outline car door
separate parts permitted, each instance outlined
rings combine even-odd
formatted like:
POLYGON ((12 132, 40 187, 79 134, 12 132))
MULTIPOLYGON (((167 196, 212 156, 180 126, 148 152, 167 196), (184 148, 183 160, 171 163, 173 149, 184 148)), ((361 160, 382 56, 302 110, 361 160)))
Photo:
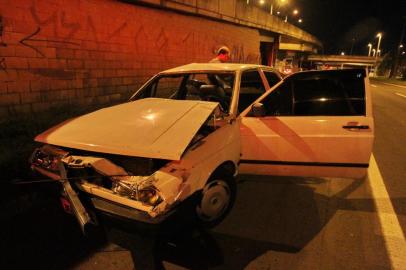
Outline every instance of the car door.
POLYGON ((240 126, 242 153, 240 167, 240 173, 259 174, 309 176, 328 176, 358 178, 366 174, 373 143, 374 131, 369 83, 365 70, 359 69, 352 70, 316 71, 297 73, 285 78, 282 83, 266 93, 257 100, 254 105, 249 106, 243 111, 238 119, 240 126))

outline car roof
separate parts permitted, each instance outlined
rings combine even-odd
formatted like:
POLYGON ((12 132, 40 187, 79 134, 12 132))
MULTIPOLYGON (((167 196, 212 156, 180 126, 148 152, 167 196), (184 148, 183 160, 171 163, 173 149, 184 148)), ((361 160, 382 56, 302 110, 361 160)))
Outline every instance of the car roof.
POLYGON ((273 70, 271 67, 255 64, 251 64, 231 63, 193 63, 185 65, 166 70, 160 73, 176 73, 185 72, 208 71, 232 71, 243 70, 252 68, 256 68, 260 67, 268 69, 273 70))

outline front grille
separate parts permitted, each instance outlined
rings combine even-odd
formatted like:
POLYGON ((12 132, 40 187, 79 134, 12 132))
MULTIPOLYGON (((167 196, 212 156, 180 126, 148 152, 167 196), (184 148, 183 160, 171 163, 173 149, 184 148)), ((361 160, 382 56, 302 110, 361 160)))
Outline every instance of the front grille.
POLYGON ((79 156, 86 156, 99 157, 104 158, 109 160, 113 163, 125 169, 129 174, 139 176, 148 176, 152 174, 161 168, 169 162, 168 160, 137 157, 118 155, 94 152, 75 149, 64 149, 72 155, 79 156))

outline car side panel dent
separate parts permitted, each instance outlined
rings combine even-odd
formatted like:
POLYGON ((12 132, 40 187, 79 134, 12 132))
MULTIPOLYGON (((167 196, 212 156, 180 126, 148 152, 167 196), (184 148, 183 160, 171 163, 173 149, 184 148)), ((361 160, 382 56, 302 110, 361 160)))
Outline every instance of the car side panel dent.
POLYGON ((237 174, 238 163, 240 158, 240 141, 239 128, 237 122, 234 121, 232 124, 227 124, 204 138, 201 145, 195 148, 192 147, 185 155, 178 167, 182 167, 190 173, 185 183, 190 189, 191 194, 198 190, 202 189, 214 171, 221 165, 226 162, 233 162, 235 169, 234 174, 237 174))

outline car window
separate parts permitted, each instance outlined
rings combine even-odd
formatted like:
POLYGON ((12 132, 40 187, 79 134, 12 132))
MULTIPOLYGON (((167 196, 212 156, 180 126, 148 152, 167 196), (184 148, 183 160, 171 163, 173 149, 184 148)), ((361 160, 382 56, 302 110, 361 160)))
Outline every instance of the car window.
POLYGON ((264 73, 268 82, 269 86, 271 87, 278 83, 281 80, 279 76, 273 72, 269 71, 264 71, 264 73))
POLYGON ((157 76, 144 87, 132 96, 130 100, 136 100, 151 97, 184 100, 193 100, 212 101, 220 103, 221 109, 226 112, 228 112, 230 108, 230 104, 233 93, 235 76, 235 72, 195 72, 197 73, 163 74, 157 76))
POLYGON ((184 79, 184 75, 179 75, 175 76, 168 76, 159 78, 156 82, 151 85, 149 90, 150 94, 149 97, 164 98, 173 98, 177 95, 176 94, 180 92, 181 86, 184 79))
POLYGON ((293 77, 289 77, 279 86, 259 101, 263 104, 266 116, 336 116, 359 115, 365 115, 366 111, 364 78, 361 73, 350 71, 349 72, 333 73, 303 73, 293 77))
POLYGON ((266 116, 287 116, 292 115, 292 95, 291 84, 288 80, 274 90, 261 101, 264 107, 266 116))
POLYGON ((241 112, 250 105, 265 92, 265 88, 263 84, 261 76, 257 70, 251 70, 249 71, 244 71, 241 76, 240 91, 238 105, 238 112, 241 112))
POLYGON ((306 116, 327 115, 337 116, 346 115, 364 115, 365 111, 364 82, 363 78, 351 77, 343 77, 339 78, 332 76, 318 76, 320 77, 298 79, 292 80, 293 95, 294 101, 293 105, 294 115, 306 116))

